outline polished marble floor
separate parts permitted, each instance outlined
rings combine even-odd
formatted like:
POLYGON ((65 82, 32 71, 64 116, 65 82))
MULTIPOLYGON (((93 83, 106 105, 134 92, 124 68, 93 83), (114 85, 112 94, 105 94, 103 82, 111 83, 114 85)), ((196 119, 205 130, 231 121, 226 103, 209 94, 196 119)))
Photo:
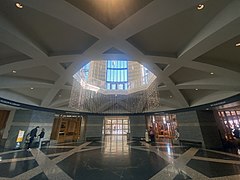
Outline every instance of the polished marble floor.
POLYGON ((54 179, 61 180, 59 179, 108 180, 129 180, 133 179, 142 180, 148 179, 155 180, 168 180, 172 179, 176 180, 187 179, 240 179, 240 156, 234 154, 218 151, 173 145, 167 142, 162 142, 151 144, 136 140, 127 141, 127 136, 107 136, 101 141, 96 141, 77 143, 65 143, 40 149, 33 149, 29 152, 25 150, 6 151, 0 153, 0 179, 28 179, 37 180, 54 179))

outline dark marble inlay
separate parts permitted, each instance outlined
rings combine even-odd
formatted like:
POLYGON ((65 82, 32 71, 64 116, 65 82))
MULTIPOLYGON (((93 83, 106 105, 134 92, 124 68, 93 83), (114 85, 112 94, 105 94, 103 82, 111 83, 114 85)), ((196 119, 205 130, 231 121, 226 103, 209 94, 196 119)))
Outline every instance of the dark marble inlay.
POLYGON ((30 179, 31 180, 48 180, 47 175, 46 177, 45 172, 44 174, 43 172, 39 174, 30 179))
POLYGON ((213 152, 202 150, 200 150, 194 155, 200 157, 214 158, 218 159, 231 160, 240 161, 240 157, 238 158, 239 157, 228 156, 230 155, 221 154, 213 152))
POLYGON ((29 170, 38 166, 38 163, 34 160, 28 160, 24 161, 12 162, 4 163, 0 163, 0 177, 6 177, 11 178, 23 173, 29 170))
POLYGON ((167 156, 172 158, 176 159, 181 156, 175 156, 172 154, 166 154, 167 156))
POLYGON ((101 146, 105 143, 95 141, 93 142, 92 142, 87 146, 101 146))
POLYGON ((68 175, 74 179, 94 179, 103 180, 110 179, 108 180, 119 179, 148 179, 154 175, 162 169, 167 166, 168 163, 154 153, 133 149, 129 150, 126 154, 120 152, 115 154, 105 152, 100 149, 91 151, 78 153, 74 154, 57 164, 60 168, 64 170, 68 175))
POLYGON ((138 137, 133 137, 132 136, 131 141, 140 141, 145 142, 144 138, 138 137))
POLYGON ((211 162, 198 160, 194 160, 192 159, 187 163, 187 167, 188 166, 197 171, 201 173, 210 178, 224 176, 236 175, 237 173, 239 176, 240 172, 240 165, 224 163, 211 162))
POLYGON ((177 154, 182 154, 186 152, 190 147, 175 147, 168 146, 164 147, 159 147, 159 149, 160 151, 169 152, 177 154))
POLYGON ((177 174, 173 180, 182 180, 193 179, 187 175, 181 171, 180 170, 179 174, 177 174))
POLYGON ((49 157, 48 158, 52 160, 53 159, 59 156, 58 154, 57 156, 53 156, 49 157))
POLYGON ((4 147, 0 145, 0 153, 8 151, 11 151, 13 149, 4 148, 4 147))
POLYGON ((174 159, 176 159, 181 156, 173 156, 174 159))
POLYGON ((128 145, 135 146, 145 146, 143 145, 142 144, 140 141, 134 141, 136 142, 131 142, 127 143, 128 145))
POLYGON ((32 157, 32 156, 31 152, 25 150, 23 151, 11 152, 11 153, 0 155, 0 157, 3 159, 1 160, 7 159, 22 158, 28 157, 32 157))
POLYGON ((160 144, 155 143, 157 142, 150 142, 147 144, 150 144, 152 146, 159 146, 160 144))
POLYGON ((57 146, 78 146, 83 144, 85 142, 71 142, 69 143, 57 144, 57 146))
POLYGON ((41 149, 42 152, 47 155, 49 154, 53 154, 57 153, 66 152, 73 149, 74 148, 50 148, 46 149, 41 149))

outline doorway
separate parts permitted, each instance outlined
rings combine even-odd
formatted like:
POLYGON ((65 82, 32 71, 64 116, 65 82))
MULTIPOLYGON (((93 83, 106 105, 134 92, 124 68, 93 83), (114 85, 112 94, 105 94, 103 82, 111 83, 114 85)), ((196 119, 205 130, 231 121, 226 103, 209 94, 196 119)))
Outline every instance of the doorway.
POLYGON ((104 119, 103 134, 106 135, 128 135, 126 134, 130 133, 129 122, 129 117, 127 116, 116 117, 112 117, 108 116, 110 117, 105 117, 104 119))

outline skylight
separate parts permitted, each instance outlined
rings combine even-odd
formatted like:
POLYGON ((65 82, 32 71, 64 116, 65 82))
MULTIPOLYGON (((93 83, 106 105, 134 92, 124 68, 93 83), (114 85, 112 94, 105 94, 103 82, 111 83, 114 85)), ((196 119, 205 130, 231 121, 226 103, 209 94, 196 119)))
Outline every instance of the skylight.
POLYGON ((142 65, 137 62, 131 61, 127 61, 110 60, 106 61, 92 61, 84 66, 72 77, 79 82, 84 89, 87 89, 105 94, 127 94, 135 92, 142 90, 147 89, 151 83, 155 80, 156 76, 152 73, 146 68, 142 65))
POLYGON ((106 61, 107 65, 106 78, 106 89, 111 90, 127 90, 128 88, 128 65, 127 61, 119 61, 109 60, 111 61, 106 61))
POLYGON ((134 113, 146 111, 159 107, 160 103, 158 92, 158 83, 154 74, 138 62, 132 61, 121 61, 113 60, 103 61, 99 60, 97 61, 92 61, 81 68, 73 77, 73 83, 69 105, 70 108, 76 109, 81 111, 92 112, 102 112, 113 113, 119 112, 134 113))

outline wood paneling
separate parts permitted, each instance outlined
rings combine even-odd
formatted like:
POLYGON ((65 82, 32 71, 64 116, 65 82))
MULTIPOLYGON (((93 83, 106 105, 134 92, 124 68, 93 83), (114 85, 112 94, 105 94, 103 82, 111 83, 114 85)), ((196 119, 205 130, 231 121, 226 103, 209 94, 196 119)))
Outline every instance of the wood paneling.
POLYGON ((6 125, 6 121, 7 122, 10 111, 4 110, 0 110, 0 140, 2 138, 3 132, 6 125))
POLYGON ((59 142, 64 142, 77 141, 80 137, 81 118, 82 117, 68 117, 58 116, 60 117, 56 117, 54 121, 53 130, 51 135, 51 139, 57 140, 59 142))

